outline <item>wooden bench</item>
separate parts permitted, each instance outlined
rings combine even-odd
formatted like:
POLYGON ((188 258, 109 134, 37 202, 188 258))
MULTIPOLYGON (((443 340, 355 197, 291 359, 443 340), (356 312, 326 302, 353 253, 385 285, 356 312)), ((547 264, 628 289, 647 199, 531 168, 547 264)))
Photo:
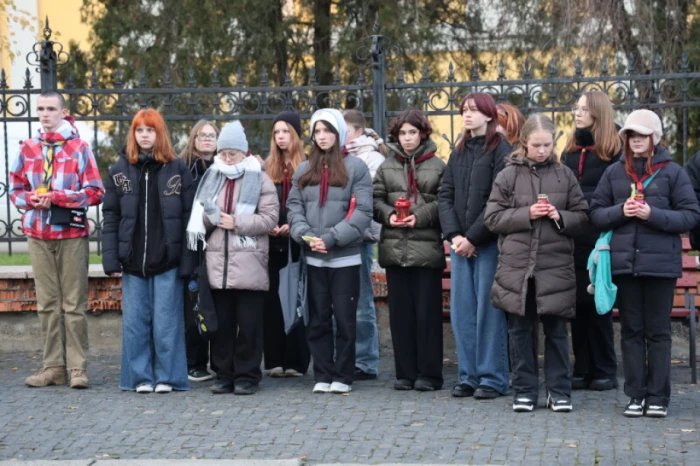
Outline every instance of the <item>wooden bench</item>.
MULTIPOLYGON (((696 336, 697 317, 696 306, 696 300, 700 300, 698 281, 700 274, 695 256, 687 255, 692 250, 688 238, 682 238, 683 258, 683 269, 682 276, 676 281, 676 294, 671 314, 672 320, 682 321, 689 324, 689 363, 691 370, 691 380, 692 384, 697 384, 696 336)), ((444 249, 447 261, 447 265, 443 272, 442 282, 443 298, 443 318, 449 321, 450 315, 451 265, 450 258, 450 243, 444 242, 444 249)), ((619 309, 613 309, 613 318, 619 318, 619 309)))

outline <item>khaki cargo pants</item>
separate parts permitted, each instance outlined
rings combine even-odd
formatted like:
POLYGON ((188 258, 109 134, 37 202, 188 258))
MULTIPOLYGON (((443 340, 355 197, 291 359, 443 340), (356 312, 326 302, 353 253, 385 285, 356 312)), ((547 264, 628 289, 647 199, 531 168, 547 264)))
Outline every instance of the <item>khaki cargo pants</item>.
POLYGON ((41 324, 44 341, 43 355, 44 367, 66 366, 68 370, 75 369, 86 370, 86 355, 88 347, 87 319, 89 244, 87 236, 73 239, 51 240, 41 240, 28 237, 28 242, 36 290, 38 313, 41 324))

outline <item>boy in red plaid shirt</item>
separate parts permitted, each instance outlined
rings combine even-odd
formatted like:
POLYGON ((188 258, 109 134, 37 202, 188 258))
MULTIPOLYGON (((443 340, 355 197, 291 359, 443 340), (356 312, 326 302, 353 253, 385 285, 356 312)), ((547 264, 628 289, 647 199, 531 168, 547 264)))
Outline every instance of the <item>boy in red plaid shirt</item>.
POLYGON ((25 380, 25 384, 33 387, 66 384, 68 367, 71 388, 87 388, 86 357, 88 342, 86 313, 88 292, 89 230, 86 213, 88 206, 101 204, 104 190, 96 162, 88 143, 80 139, 77 129, 73 125, 73 118, 68 116, 63 96, 55 92, 44 92, 37 99, 37 112, 42 128, 36 137, 22 142, 19 155, 10 172, 10 195, 14 206, 25 211, 22 220, 22 230, 27 236, 36 289, 38 311, 44 339, 43 357, 44 369, 25 380))

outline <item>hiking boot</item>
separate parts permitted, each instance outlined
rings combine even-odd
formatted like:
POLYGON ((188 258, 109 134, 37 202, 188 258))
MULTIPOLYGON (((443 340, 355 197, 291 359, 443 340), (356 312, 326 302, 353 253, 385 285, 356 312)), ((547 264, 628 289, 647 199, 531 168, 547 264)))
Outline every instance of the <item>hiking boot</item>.
POLYGON ((244 381, 242 382, 238 382, 234 384, 234 395, 252 395, 259 391, 259 386, 257 383, 244 381))
POLYGON ((497 398, 502 395, 496 390, 489 386, 481 385, 474 391, 473 396, 476 399, 493 399, 497 398))
POLYGON ((439 388, 429 381, 424 379, 418 379, 415 383, 413 388, 417 391, 425 392, 438 390, 439 388))
POLYGON ((56 366, 52 367, 45 367, 35 374, 25 379, 25 385, 32 387, 43 387, 53 385, 63 385, 67 383, 66 369, 65 366, 56 366))
POLYGON ((471 397, 475 394, 475 389, 470 385, 465 383, 461 383, 454 386, 451 394, 454 397, 471 397))
POLYGON ((85 370, 79 369, 72 369, 70 372, 70 388, 79 389, 83 389, 88 388, 88 379, 85 370))
POLYGON ((399 379, 395 382, 394 387, 395 390, 403 391, 412 390, 414 387, 414 382, 410 380, 406 379, 399 379))

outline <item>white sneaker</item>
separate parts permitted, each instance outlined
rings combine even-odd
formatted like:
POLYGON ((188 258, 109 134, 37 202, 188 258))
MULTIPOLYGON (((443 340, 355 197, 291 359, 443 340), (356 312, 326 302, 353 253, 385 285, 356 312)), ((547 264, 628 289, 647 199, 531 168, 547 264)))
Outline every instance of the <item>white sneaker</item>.
POLYGON ((172 386, 168 384, 165 384, 161 383, 156 385, 155 389, 155 393, 168 393, 172 392, 172 386))
POLYGON ((313 389, 313 393, 329 393, 331 388, 331 384, 321 382, 317 383, 316 383, 313 389))
POLYGON ((285 377, 284 369, 281 367, 276 367, 272 369, 271 369, 269 373, 270 377, 285 377))
POLYGON ((330 391, 331 393, 342 394, 349 393, 351 390, 351 386, 340 382, 333 382, 330 386, 330 391))
POLYGON ((153 393, 154 389, 152 385, 150 384, 141 384, 136 387, 136 392, 139 393, 153 393))

